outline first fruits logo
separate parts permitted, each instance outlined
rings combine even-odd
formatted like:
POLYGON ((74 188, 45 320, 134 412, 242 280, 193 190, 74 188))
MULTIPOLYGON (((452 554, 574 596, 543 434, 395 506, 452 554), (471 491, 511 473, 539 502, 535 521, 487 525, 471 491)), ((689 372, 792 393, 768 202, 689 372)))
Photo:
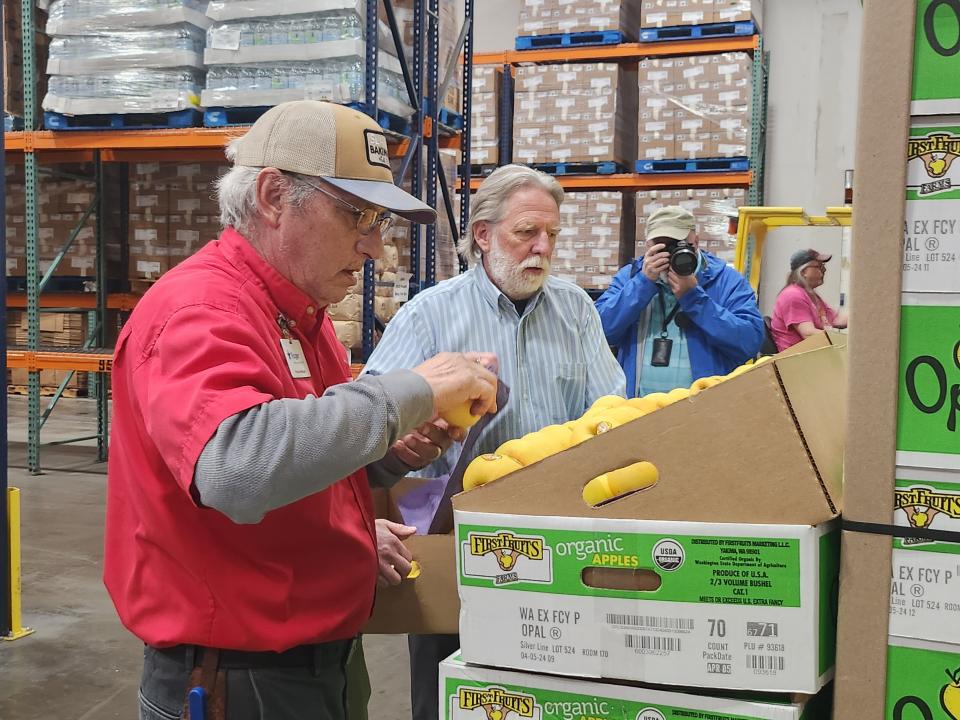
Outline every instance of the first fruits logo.
POLYGON ((487 720, 508 720, 512 717, 525 718, 533 718, 536 709, 535 698, 529 695, 508 692, 504 689, 499 687, 487 688, 460 688, 458 693, 459 707, 464 710, 482 709, 487 720))
POLYGON ((933 132, 924 137, 917 137, 908 139, 908 161, 918 159, 922 162, 926 175, 930 178, 930 182, 921 183, 917 191, 919 196, 935 194, 953 189, 952 180, 946 176, 951 166, 960 154, 960 136, 946 132, 933 132))

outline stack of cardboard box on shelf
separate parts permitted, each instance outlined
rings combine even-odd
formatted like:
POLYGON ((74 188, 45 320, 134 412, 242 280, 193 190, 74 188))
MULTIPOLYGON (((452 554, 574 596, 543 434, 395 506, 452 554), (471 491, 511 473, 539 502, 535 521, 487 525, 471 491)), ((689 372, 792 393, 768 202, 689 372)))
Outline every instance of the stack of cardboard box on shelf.
POLYGON ((641 16, 641 0, 580 0, 574 3, 567 0, 524 0, 520 16, 519 35, 526 36, 605 31, 620 31, 624 36, 624 40, 636 40, 641 16))
POLYGON ((749 153, 752 94, 752 58, 745 52, 732 52, 720 54, 664 58, 650 58, 641 61, 639 73, 640 93, 638 160, 649 160, 747 157, 749 153))
POLYGON ((638 103, 637 71, 616 63, 577 63, 573 64, 525 66, 517 67, 514 106, 513 157, 515 161, 529 164, 552 163, 590 163, 613 162, 627 168, 636 157, 636 123, 638 103))
MULTIPOLYGON (((21 0, 3 0, 3 91, 4 113, 22 119, 24 111, 23 79, 22 8, 21 0)), ((46 20, 46 12, 36 8, 34 18, 37 29, 35 33, 34 54, 36 65, 39 69, 45 66, 49 45, 49 38, 43 31, 46 20)), ((46 75, 37 73, 35 92, 40 98, 46 93, 46 75)))
POLYGON ((646 220, 655 211, 668 205, 679 205, 690 211, 696 219, 700 247, 731 264, 735 259, 735 236, 729 233, 729 219, 737 214, 738 208, 746 204, 746 190, 742 188, 701 188, 654 191, 641 191, 636 193, 636 234, 635 257, 642 257, 645 252, 646 220))
POLYGON ((642 0, 641 27, 652 28, 719 23, 754 21, 760 28, 763 11, 763 0, 642 0))
POLYGON ((218 205, 216 200, 214 181, 228 169, 226 165, 206 164, 141 163, 131 167, 131 175, 135 177, 129 184, 129 250, 128 277, 134 290, 144 290, 161 275, 181 262, 217 236, 220 230, 218 205))
POLYGON ((629 221, 633 214, 633 194, 616 191, 597 191, 593 192, 567 192, 560 210, 561 229, 554 253, 552 274, 586 289, 602 290, 606 288, 629 252, 633 250, 635 226, 629 221))
POLYGON ((471 107, 470 150, 472 165, 496 165, 499 159, 498 142, 500 135, 499 115, 500 87, 502 72, 500 67, 488 65, 474 65, 471 83, 472 88, 471 107))

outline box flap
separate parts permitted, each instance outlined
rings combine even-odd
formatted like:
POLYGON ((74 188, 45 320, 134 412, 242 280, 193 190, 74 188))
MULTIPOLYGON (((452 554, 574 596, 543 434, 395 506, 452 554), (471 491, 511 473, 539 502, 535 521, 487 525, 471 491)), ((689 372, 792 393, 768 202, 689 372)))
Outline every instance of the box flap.
POLYGON ((832 372, 831 388, 843 383, 842 361, 819 355, 843 352, 833 345, 773 361, 684 401, 678 402, 475 490, 454 497, 456 510, 494 513, 693 521, 792 524, 817 524, 835 516, 837 502, 832 495, 837 484, 821 482, 813 462, 818 453, 829 468, 831 479, 836 471, 836 446, 817 435, 811 450, 796 419, 816 423, 820 417, 843 416, 843 392, 819 393, 817 382, 828 382, 822 375, 832 372), (585 483, 595 475, 645 459, 657 466, 661 477, 655 486, 595 508, 587 507, 580 494, 585 483), (802 417, 796 418, 776 367, 786 361, 791 393, 812 393, 823 406, 815 411, 802 402, 802 417), (717 422, 724 422, 727 432, 717 433, 717 422), (808 380, 805 376, 805 367, 816 370, 808 380))

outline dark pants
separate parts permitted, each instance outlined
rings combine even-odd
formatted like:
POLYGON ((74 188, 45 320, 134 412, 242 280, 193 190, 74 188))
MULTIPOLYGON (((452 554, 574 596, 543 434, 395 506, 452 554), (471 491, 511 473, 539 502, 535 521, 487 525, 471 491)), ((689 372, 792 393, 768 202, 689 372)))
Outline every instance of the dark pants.
POLYGON ((408 638, 411 672, 411 707, 413 720, 439 720, 439 663, 458 650, 460 646, 460 635, 416 635, 410 634, 408 638))
MULTIPOLYGON (((351 654, 348 644, 331 643, 319 647, 313 662, 302 667, 261 667, 247 668, 226 666, 226 720, 366 720, 369 686, 361 645, 356 643, 351 654)), ((140 720, 177 720, 181 718, 192 666, 188 659, 177 658, 148 646, 144 653, 144 665, 139 694, 140 720)))

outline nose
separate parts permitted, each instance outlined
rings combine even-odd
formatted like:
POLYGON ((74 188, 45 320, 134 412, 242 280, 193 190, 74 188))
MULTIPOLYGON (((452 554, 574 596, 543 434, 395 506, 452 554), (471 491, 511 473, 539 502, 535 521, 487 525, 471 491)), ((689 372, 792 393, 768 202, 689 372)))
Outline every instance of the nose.
POLYGON ((358 251, 367 258, 374 260, 379 259, 382 255, 384 245, 381 231, 378 226, 370 234, 361 236, 357 246, 358 251))
POLYGON ((549 232, 545 229, 541 229, 537 236, 531 249, 532 254, 544 256, 549 256, 552 252, 554 243, 549 232))

